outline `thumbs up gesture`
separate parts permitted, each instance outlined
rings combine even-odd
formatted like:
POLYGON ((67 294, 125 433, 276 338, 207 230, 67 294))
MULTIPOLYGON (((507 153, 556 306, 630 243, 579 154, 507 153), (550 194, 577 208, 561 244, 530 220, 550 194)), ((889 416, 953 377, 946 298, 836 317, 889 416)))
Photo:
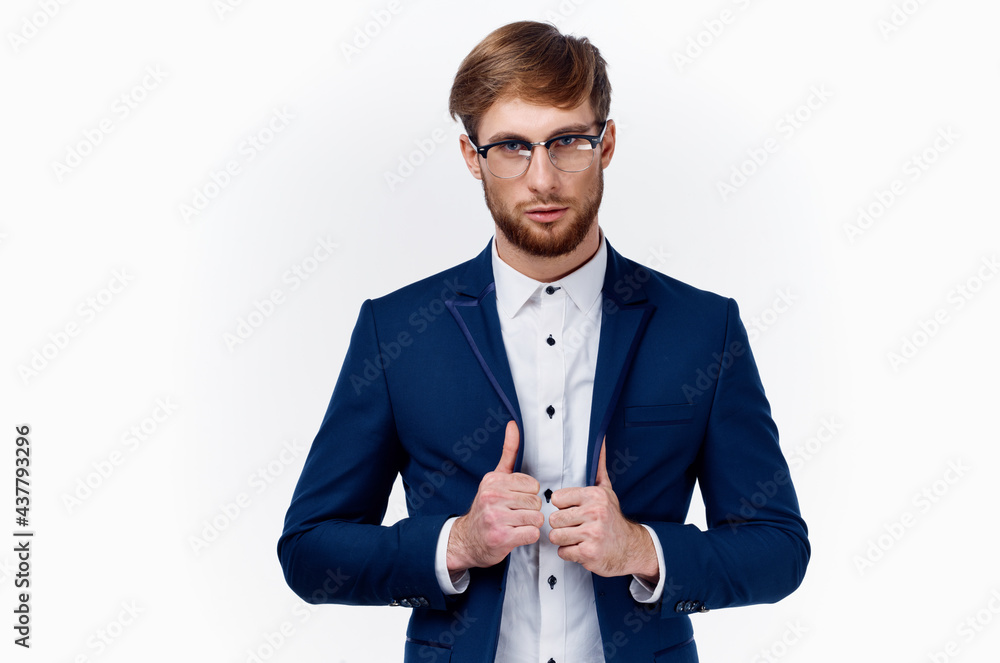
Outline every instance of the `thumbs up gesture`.
POLYGON ((607 577, 627 575, 634 575, 655 585, 659 578, 658 560, 651 537, 644 527, 626 518, 622 512, 606 467, 606 438, 602 443, 594 486, 565 488, 555 491, 551 497, 551 503, 559 510, 549 515, 549 541, 559 547, 558 555, 563 559, 576 562, 595 574, 607 577))
POLYGON ((453 576, 468 568, 493 566, 503 560, 514 547, 533 543, 538 540, 544 520, 541 510, 540 483, 528 474, 514 472, 519 445, 519 434, 515 421, 510 421, 507 426, 502 454, 496 469, 484 475, 468 513, 458 518, 453 525, 448 543, 447 566, 453 576))

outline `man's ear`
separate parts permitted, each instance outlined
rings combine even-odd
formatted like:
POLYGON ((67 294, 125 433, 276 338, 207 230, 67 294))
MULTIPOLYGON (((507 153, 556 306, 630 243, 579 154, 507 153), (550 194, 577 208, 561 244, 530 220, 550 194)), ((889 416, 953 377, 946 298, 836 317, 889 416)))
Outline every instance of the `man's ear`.
POLYGON ((482 180, 482 173, 480 165, 480 160, 477 152, 470 139, 466 134, 462 134, 459 138, 461 152, 463 157, 470 172, 477 180, 482 180))
POLYGON ((605 132, 601 149, 601 165, 602 169, 607 168, 610 164, 614 153, 616 142, 616 126, 613 120, 609 120, 605 132))

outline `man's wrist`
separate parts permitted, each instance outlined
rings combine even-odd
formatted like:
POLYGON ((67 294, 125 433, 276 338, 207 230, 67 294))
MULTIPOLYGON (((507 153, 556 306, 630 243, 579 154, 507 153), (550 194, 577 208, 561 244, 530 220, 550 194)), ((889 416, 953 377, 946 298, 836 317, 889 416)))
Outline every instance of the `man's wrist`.
POLYGON ((464 592, 470 582, 468 572, 450 571, 447 567, 447 556, 448 542, 452 528, 457 518, 451 517, 444 523, 439 534, 435 557, 435 574, 440 588, 445 595, 452 595, 464 592))
POLYGON ((649 533, 645 527, 639 524, 633 523, 633 533, 634 545, 629 548, 634 551, 632 563, 632 575, 654 586, 658 584, 660 573, 659 565, 655 547, 649 533))
POLYGON ((456 519, 453 524, 450 532, 447 546, 446 567, 453 581, 461 576, 471 567, 465 554, 462 532, 464 531, 465 517, 463 516, 456 519))

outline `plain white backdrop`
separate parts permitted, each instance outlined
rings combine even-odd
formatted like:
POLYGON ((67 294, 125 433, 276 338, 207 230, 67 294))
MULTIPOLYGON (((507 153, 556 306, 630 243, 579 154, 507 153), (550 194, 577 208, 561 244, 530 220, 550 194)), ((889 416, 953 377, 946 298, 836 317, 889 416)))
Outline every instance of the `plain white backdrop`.
MULTIPOLYGON (((780 604, 711 612, 693 617, 702 661, 993 661, 1000 650, 1000 542, 993 513, 1000 458, 996 420, 1000 232, 997 225, 1000 6, 990 2, 729 0, 666 3, 589 0, 490 3, 186 0, 168 3, 9 0, 1 12, 0 250, 2 494, 0 609, 14 623, 14 427, 32 427, 32 648, 15 647, 11 628, 0 647, 4 661, 392 661, 401 658, 407 608, 306 606, 284 585, 274 548, 298 473, 326 408, 361 303, 474 256, 493 235, 480 187, 458 157, 459 126, 446 116, 449 85, 460 60, 489 31, 515 19, 551 20, 564 31, 591 37, 609 63, 619 141, 599 219, 607 238, 623 254, 694 285, 738 299, 811 533, 813 556, 803 587, 780 604)), ((387 520, 405 516, 398 485, 387 520)), ((689 520, 705 523, 697 498, 689 520)))

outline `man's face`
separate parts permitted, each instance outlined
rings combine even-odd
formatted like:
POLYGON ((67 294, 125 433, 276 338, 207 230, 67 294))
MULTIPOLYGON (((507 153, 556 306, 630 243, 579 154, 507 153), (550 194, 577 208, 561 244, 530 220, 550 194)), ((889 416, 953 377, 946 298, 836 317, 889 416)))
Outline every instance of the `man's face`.
MULTIPOLYGON (((595 150, 594 161, 587 170, 580 172, 562 172, 552 164, 543 147, 534 147, 527 170, 522 175, 508 179, 497 178, 488 169, 485 161, 463 139, 463 152, 472 175, 482 180, 487 205, 499 230, 511 245, 531 256, 554 257, 569 253, 579 246, 596 223, 603 192, 603 168, 609 164, 614 149, 614 125, 610 120, 604 143, 595 150)), ((515 98, 497 101, 482 118, 478 132, 478 145, 484 145, 508 139, 538 142, 564 134, 597 135, 601 129, 588 102, 569 110, 531 104, 515 98)))

